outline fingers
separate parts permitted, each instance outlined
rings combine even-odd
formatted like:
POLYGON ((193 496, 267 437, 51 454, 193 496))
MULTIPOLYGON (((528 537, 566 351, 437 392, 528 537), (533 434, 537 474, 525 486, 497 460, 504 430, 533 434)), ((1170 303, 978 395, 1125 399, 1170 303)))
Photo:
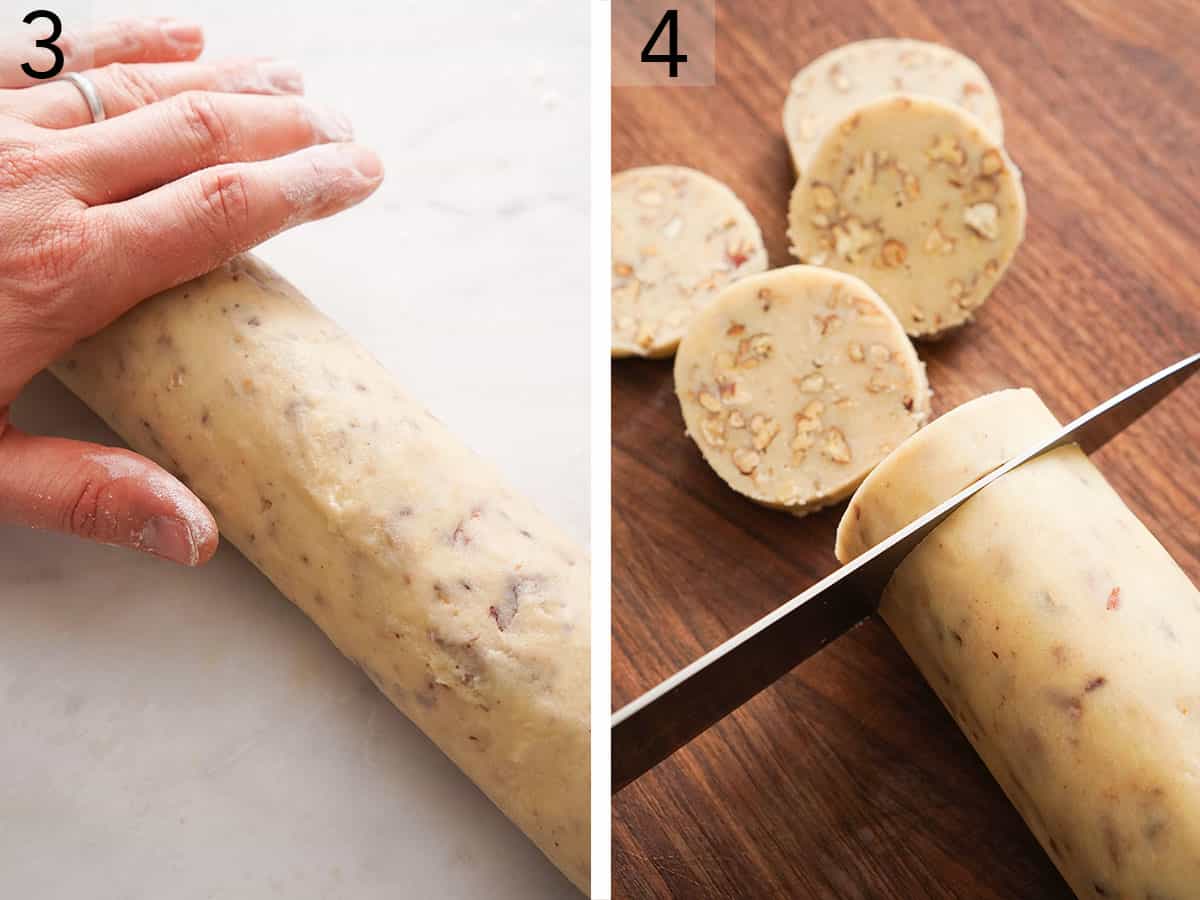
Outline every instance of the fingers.
MULTIPOLYGON (((199 25, 172 19, 151 18, 102 23, 80 32, 74 31, 71 20, 63 21, 63 34, 54 42, 64 56, 63 71, 78 71, 106 66, 112 63, 168 62, 191 60, 199 57, 204 45, 203 31, 199 25)), ((0 88, 25 87, 42 82, 25 74, 20 63, 27 63, 37 71, 48 71, 56 60, 51 50, 35 47, 35 41, 51 34, 51 23, 44 18, 14 29, 6 22, 6 31, 0 35, 0 88)))
MULTIPOLYGON (((96 87, 106 114, 110 119, 162 100, 190 91, 276 95, 303 94, 303 79, 300 70, 290 63, 270 60, 239 60, 217 64, 190 62, 143 64, 116 63, 85 73, 96 87)), ((65 81, 54 81, 23 90, 0 93, 0 111, 46 128, 62 129, 92 124, 92 115, 79 89, 65 81)))
POLYGON ((10 427, 0 434, 0 522, 64 532, 95 541, 131 548, 190 566, 198 566, 211 558, 219 544, 216 524, 208 510, 185 486, 155 463, 128 451, 57 438, 30 436, 10 427))
POLYGON ((315 146, 268 161, 222 165, 207 169, 124 202, 95 207, 85 212, 88 232, 100 236, 98 280, 93 296, 116 297, 116 306, 102 311, 110 322, 139 300, 209 271, 236 255, 295 225, 326 217, 360 202, 376 190, 383 178, 382 163, 372 152, 356 144, 338 143, 315 146))
POLYGON ((345 141, 352 137, 352 128, 343 117, 297 98, 190 92, 112 120, 88 127, 74 144, 76 151, 70 155, 75 164, 76 196, 90 206, 124 200, 211 166, 233 162, 250 162, 273 158, 319 143, 345 141))

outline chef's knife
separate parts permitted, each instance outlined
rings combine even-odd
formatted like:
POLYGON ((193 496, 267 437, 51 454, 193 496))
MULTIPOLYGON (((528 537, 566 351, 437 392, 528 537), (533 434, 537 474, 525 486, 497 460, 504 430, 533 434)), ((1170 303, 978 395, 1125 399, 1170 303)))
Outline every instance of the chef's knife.
POLYGON ((894 570, 925 536, 970 497, 1029 460, 1064 445, 1074 443, 1090 454, 1142 415, 1200 368, 1199 352, 1176 363, 1130 387, 1071 422, 1054 435, 1002 465, 871 549, 709 652, 615 713, 611 725, 612 790, 620 790, 827 644, 872 615, 894 570))

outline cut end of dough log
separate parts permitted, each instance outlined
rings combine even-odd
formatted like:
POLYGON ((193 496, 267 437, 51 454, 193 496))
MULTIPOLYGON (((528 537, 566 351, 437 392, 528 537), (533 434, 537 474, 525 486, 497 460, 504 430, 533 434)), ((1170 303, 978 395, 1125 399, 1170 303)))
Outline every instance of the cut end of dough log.
POLYGON ((835 555, 842 564, 849 562, 1056 430, 1060 424, 1031 389, 1006 389, 981 396, 940 416, 896 448, 864 480, 851 499, 837 529, 835 555))

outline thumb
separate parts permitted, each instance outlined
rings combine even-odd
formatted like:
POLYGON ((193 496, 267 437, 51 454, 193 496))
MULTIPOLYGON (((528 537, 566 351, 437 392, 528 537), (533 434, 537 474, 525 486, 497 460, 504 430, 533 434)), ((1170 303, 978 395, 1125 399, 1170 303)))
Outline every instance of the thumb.
POLYGON ((193 567, 209 560, 217 548, 218 534, 214 518, 200 500, 170 473, 151 461, 130 451, 59 438, 30 436, 0 421, 0 522, 70 533, 90 540, 132 548, 193 567))

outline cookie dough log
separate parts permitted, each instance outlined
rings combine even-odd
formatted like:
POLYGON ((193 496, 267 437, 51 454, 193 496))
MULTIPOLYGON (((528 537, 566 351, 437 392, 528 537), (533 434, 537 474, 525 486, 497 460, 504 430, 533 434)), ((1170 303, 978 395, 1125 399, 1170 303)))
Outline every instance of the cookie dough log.
POLYGON ((147 301, 60 360, 53 372, 134 448, 154 459, 186 482, 213 509, 222 533, 292 600, 504 811, 578 887, 587 892, 589 875, 589 566, 585 555, 399 387, 384 368, 276 273, 252 257, 242 257, 212 273, 147 301))
MULTIPOLYGON (((1150 898, 1178 900, 1195 896, 1200 874, 1200 592, 1078 448, 1070 445, 1036 459, 981 491, 928 536, 897 570, 882 597, 883 616, 1079 898, 1150 898)), ((997 466, 1006 452, 1022 449, 1053 432, 1058 424, 1033 392, 1022 390, 986 395, 933 422, 883 462, 855 495, 839 528, 837 554, 844 561, 997 466), (906 505, 891 494, 911 482, 925 485, 906 505), (855 533, 870 528, 868 541, 855 533)))
POLYGON ((978 118, 995 143, 1003 144, 1003 123, 998 99, 986 75, 973 60, 945 46, 921 41, 885 38, 854 42, 828 52, 807 65, 792 80, 783 111, 783 123, 797 176, 803 174, 811 157, 828 130, 857 107, 892 93, 927 95, 959 106, 978 118))
POLYGON ((767 256, 759 226, 745 206, 728 187, 700 171, 676 166, 659 166, 627 170, 614 176, 612 184, 612 356, 670 357, 697 312, 711 302, 724 286, 739 278, 767 269, 767 256))
POLYGON ((743 279, 725 289, 714 303, 699 313, 680 346, 675 361, 675 387, 688 433, 717 474, 735 490, 758 502, 802 515, 833 503, 848 495, 887 453, 915 432, 929 415, 929 391, 923 365, 897 319, 884 302, 862 280, 830 270, 806 266, 791 266, 743 279))
POLYGON ((829 131, 791 195, 788 233, 792 253, 802 262, 827 266, 860 276, 887 300, 911 337, 933 337, 970 320, 1006 271, 1025 233, 1026 205, 1020 175, 1001 145, 988 136, 979 121, 959 108, 934 99, 895 94, 859 108, 829 131))

